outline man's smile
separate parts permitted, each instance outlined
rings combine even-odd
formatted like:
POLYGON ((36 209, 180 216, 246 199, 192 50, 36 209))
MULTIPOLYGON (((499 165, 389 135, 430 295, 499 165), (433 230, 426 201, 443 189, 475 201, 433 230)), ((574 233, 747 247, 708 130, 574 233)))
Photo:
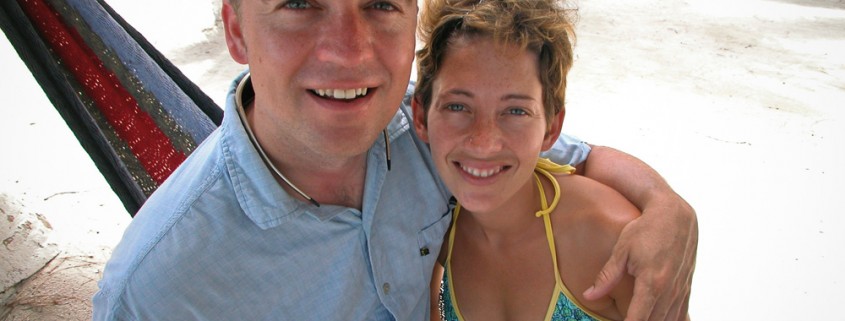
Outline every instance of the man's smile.
POLYGON ((369 90, 368 88, 356 88, 352 89, 314 89, 310 91, 320 97, 342 100, 350 100, 366 96, 369 90))

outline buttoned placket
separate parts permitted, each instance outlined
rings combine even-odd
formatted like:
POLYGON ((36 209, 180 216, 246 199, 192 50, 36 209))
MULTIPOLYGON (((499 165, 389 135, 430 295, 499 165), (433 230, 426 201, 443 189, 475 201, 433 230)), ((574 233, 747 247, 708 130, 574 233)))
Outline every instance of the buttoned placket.
MULTIPOLYGON (((378 239, 379 235, 373 233, 375 221, 378 219, 374 217, 377 208, 370 208, 362 213, 363 225, 367 243, 367 249, 373 275, 373 280, 385 306, 389 310, 395 305, 395 301, 390 298, 392 291, 392 287, 390 278, 391 272, 385 257, 381 257, 386 251, 373 246, 381 244, 378 239)), ((379 191, 383 188, 388 172, 384 146, 385 142, 383 138, 372 147, 368 156, 368 172, 373 171, 374 176, 372 181, 366 182, 374 185, 365 188, 370 191, 379 191)), ((381 192, 374 195, 365 195, 364 203, 370 206, 377 206, 381 192)))

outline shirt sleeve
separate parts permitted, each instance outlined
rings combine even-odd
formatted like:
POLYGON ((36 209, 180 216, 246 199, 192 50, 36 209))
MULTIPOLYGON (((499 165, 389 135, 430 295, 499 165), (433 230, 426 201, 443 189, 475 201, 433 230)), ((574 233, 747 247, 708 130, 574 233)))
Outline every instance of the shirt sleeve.
POLYGON ((561 134, 553 146, 547 151, 541 153, 541 157, 548 158, 554 162, 560 164, 567 164, 577 166, 586 160, 591 150, 590 146, 585 142, 575 137, 564 134, 561 134))

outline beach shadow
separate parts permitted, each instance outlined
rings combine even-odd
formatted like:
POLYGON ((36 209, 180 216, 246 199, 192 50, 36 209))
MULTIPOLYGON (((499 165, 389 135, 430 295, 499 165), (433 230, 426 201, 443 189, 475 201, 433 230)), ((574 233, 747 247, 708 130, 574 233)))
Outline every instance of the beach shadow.
POLYGON ((845 9, 845 0, 770 0, 768 1, 786 3, 803 6, 810 7, 815 7, 833 9, 845 9))

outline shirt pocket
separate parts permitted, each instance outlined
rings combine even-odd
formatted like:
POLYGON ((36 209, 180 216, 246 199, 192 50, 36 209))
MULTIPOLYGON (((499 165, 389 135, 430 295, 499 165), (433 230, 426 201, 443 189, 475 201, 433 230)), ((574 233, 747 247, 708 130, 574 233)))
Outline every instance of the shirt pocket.
POLYGON ((423 271, 423 277, 426 282, 430 281, 433 267, 437 259, 443 243, 446 231, 451 223, 451 206, 445 211, 438 220, 421 230, 418 234, 418 245, 423 271))

